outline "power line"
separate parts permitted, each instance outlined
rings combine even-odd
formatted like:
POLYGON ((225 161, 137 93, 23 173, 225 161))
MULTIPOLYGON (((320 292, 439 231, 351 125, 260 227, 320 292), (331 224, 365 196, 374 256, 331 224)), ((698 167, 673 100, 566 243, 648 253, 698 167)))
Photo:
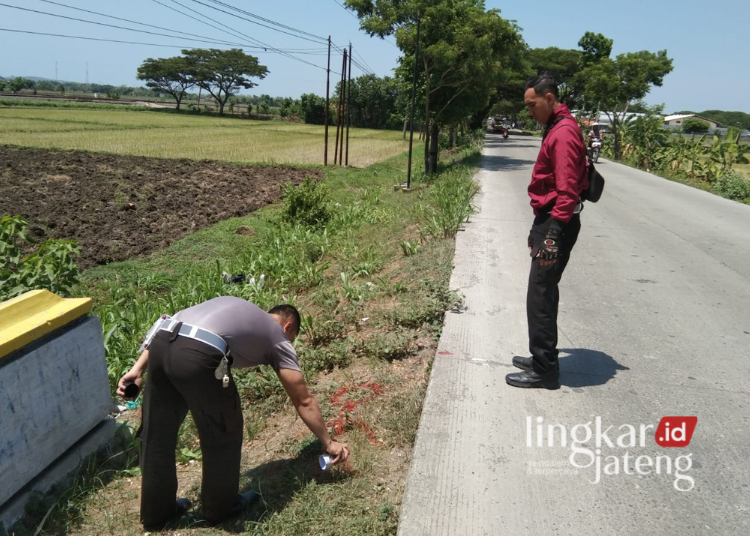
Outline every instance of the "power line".
MULTIPOLYGON (((97 12, 68 5, 50 0, 38 0, 42 2, 59 6, 74 10, 88 13, 103 17, 126 22, 152 28, 163 30, 174 33, 205 39, 213 39, 213 38, 195 34, 180 31, 144 23, 123 18, 97 12)), ((216 39, 215 42, 224 43, 232 45, 236 45, 234 43, 226 42, 216 39)))
POLYGON ((326 70, 326 68, 307 61, 290 54, 249 36, 239 31, 208 16, 182 4, 176 0, 171 0, 171 2, 219 25, 224 28, 218 27, 196 18, 170 6, 164 4, 158 0, 152 0, 157 3, 192 19, 213 27, 236 37, 238 34, 248 40, 268 49, 278 51, 284 56, 294 60, 317 68, 322 70, 326 70))
MULTIPOLYGON (((187 47, 183 45, 174 44, 174 45, 120 40, 100 38, 96 38, 81 36, 69 35, 50 33, 38 32, 26 30, 0 28, 0 31, 36 35, 57 37, 92 41, 139 45, 151 46, 167 48, 186 48, 191 49, 197 47, 187 47)), ((266 51, 269 52, 278 52, 276 51, 266 51)))
POLYGON ((369 68, 372 73, 374 74, 374 71, 364 59, 358 52, 356 49, 353 49, 354 54, 356 54, 359 59, 363 62, 365 66, 369 68))
MULTIPOLYGON (((219 0, 207 0, 211 3, 225 7, 234 11, 262 21, 277 27, 277 28, 260 23, 241 16, 235 15, 217 7, 209 5, 199 0, 191 0, 194 2, 229 15, 234 16, 251 23, 301 39, 312 41, 305 36, 325 42, 327 38, 320 36, 283 24, 236 7, 219 0), (283 30, 289 30, 303 35, 296 35, 283 30)), ((364 73, 369 74, 375 74, 361 65, 361 63, 354 61, 355 65, 364 73)), ((339 47, 334 45, 339 51, 343 50, 339 47)))
POLYGON ((328 38, 320 36, 285 25, 264 17, 260 16, 218 0, 207 0, 215 4, 221 5, 228 8, 273 25, 295 32, 324 41, 328 38))
POLYGON ((49 16, 59 18, 90 24, 141 33, 172 38, 183 39, 211 44, 221 44, 237 46, 242 46, 241 44, 218 40, 194 39, 195 38, 188 39, 177 36, 157 32, 153 32, 146 30, 142 30, 104 23, 62 15, 16 6, 0 3, 0 6, 49 16))
MULTIPOLYGON (((375 75, 374 71, 370 69, 365 68, 362 64, 355 60, 351 62, 360 70, 365 74, 370 74, 375 75)), ((332 47, 336 50, 343 54, 344 53, 344 49, 343 49, 334 43, 332 41, 332 47)))
POLYGON ((356 19, 359 20, 359 18, 342 4, 336 0, 332 0, 337 4, 343 9, 351 16, 356 19))
MULTIPOLYGON (((351 16, 359 21, 359 17, 346 7, 337 0, 332 0, 351 16)), ((399 47, 393 42, 385 37, 381 38, 389 44, 397 48, 399 47)))
POLYGON ((173 45, 150 43, 139 42, 120 40, 87 37, 48 33, 14 29, 0 28, 1 31, 37 35, 50 36, 75 39, 103 42, 108 42, 128 44, 141 45, 170 48, 196 48, 194 47, 185 47, 181 45, 173 45))
POLYGON ((203 2, 199 0, 190 0, 196 3, 200 4, 204 6, 241 19, 251 23, 300 39, 320 44, 324 41, 327 43, 327 38, 322 38, 315 35, 315 40, 299 35, 266 25, 248 18, 239 16, 219 8, 203 2))

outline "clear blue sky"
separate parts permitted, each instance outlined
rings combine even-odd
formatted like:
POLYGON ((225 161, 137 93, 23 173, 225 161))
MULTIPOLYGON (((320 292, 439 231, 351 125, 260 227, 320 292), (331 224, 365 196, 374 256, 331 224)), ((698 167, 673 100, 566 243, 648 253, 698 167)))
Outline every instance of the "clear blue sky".
MULTIPOLYGON (((745 94, 750 81, 747 59, 750 55, 750 2, 746 0, 715 0, 711 2, 689 2, 682 0, 633 0, 615 3, 574 0, 563 2, 528 2, 487 0, 487 8, 500 8, 504 17, 515 20, 523 29, 524 39, 533 47, 576 48, 578 39, 587 31, 599 32, 614 40, 613 55, 630 51, 667 49, 675 67, 661 88, 654 88, 646 100, 651 103, 666 103, 667 111, 716 109, 750 111, 745 94)), ((0 6, 0 28, 152 43, 178 45, 174 48, 77 40, 0 31, 0 76, 40 76, 54 79, 56 62, 58 79, 85 82, 87 61, 89 82, 136 85, 135 71, 145 58, 179 55, 179 47, 225 47, 98 26, 0 6)), ((400 53, 393 44, 369 37, 358 29, 358 21, 333 0, 291 0, 261 1, 222 0, 253 13, 321 37, 331 35, 334 42, 342 46, 351 42, 370 70, 379 75, 390 75, 400 53)), ((54 0, 55 2, 209 38, 247 43, 248 39, 230 36, 149 0, 54 0)), ((297 97, 304 92, 325 93, 325 71, 271 52, 250 50, 271 72, 252 93, 297 97)), ((324 45, 279 33, 207 7, 211 0, 177 0, 181 4, 275 48, 300 50, 294 55, 325 68, 324 45)), ((160 30, 109 19, 36 0, 0 0, 0 3, 153 32, 160 30)), ((157 1, 198 17, 172 0, 157 1)), ((339 72, 342 58, 338 54, 332 58, 332 68, 339 72)), ((353 76, 362 74, 355 66, 353 76)))

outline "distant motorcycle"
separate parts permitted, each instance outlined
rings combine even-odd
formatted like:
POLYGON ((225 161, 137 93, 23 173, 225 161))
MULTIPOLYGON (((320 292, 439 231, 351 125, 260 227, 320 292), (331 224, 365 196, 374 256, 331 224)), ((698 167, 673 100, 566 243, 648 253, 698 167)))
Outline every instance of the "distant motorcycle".
POLYGON ((502 134, 504 139, 507 139, 509 135, 509 131, 508 127, 504 127, 503 130, 503 134, 502 134))
POLYGON ((588 151, 588 156, 589 162, 597 163, 601 151, 602 143, 601 138, 595 137, 591 139, 588 151))

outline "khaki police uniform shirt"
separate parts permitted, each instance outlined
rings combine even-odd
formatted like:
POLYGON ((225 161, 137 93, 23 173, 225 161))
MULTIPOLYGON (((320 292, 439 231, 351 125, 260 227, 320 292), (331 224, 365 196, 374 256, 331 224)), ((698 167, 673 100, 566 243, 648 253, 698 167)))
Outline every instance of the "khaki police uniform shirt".
POLYGON ((232 367, 252 367, 265 364, 271 366, 277 371, 282 368, 300 371, 297 354, 292 345, 286 337, 281 327, 272 316, 252 303, 237 297, 224 296, 212 299, 179 312, 173 317, 181 322, 210 331, 224 339, 228 346, 233 362, 232 367))

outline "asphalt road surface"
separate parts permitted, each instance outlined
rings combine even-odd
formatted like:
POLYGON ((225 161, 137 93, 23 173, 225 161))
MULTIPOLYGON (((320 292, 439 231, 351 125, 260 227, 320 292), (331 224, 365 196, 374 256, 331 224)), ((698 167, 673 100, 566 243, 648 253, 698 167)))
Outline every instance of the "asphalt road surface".
POLYGON ((584 207, 580 236, 561 284, 559 340, 562 389, 555 391, 517 389, 505 384, 513 355, 529 355, 525 303, 529 261, 526 240, 532 219, 526 189, 541 141, 537 138, 488 136, 478 180, 482 189, 475 201, 478 211, 459 234, 451 286, 465 296, 463 307, 449 312, 432 371, 401 512, 399 536, 676 534, 734 535, 750 533, 750 207, 604 160, 598 167, 607 182, 601 201, 584 207), (681 447, 660 447, 667 416, 698 417, 692 440, 685 446, 681 419, 670 419, 669 437, 681 447))

